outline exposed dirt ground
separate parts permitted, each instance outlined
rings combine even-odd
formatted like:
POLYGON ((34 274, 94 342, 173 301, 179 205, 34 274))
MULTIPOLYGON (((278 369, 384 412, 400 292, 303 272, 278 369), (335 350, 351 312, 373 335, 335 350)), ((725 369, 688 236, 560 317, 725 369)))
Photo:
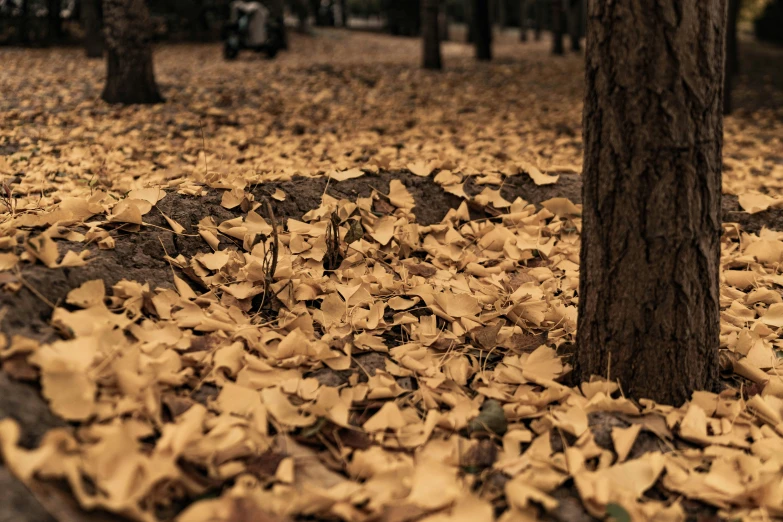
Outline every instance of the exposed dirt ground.
POLYGON ((1 50, 0 171, 9 190, 0 236, 0 418, 14 418, 22 430, 0 420, 0 486, 11 498, 0 510, 0 520, 96 519, 181 520, 332 519, 359 520, 595 520, 607 515, 664 520, 783 516, 779 480, 783 474, 783 384, 779 372, 783 238, 783 72, 771 66, 783 51, 744 40, 735 114, 726 119, 722 347, 726 390, 719 396, 704 392, 683 408, 630 403, 611 382, 596 381, 580 390, 564 386, 575 325, 579 216, 580 201, 582 57, 551 58, 547 42, 519 44, 513 31, 499 38, 493 64, 476 64, 463 43, 445 43, 445 72, 420 71, 419 41, 337 30, 292 38, 292 49, 271 63, 251 54, 232 64, 222 62, 218 45, 164 46, 156 51, 156 72, 167 104, 151 107, 111 108, 98 100, 104 64, 82 58, 80 50, 1 50), (268 273, 274 226, 280 237, 277 272, 268 273), (336 220, 340 248, 330 249, 327 229, 336 220))

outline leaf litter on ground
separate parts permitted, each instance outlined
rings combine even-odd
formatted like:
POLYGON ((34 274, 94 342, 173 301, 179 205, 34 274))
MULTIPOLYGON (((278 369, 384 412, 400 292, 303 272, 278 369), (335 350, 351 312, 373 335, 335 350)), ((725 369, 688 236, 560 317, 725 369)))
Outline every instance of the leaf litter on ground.
MULTIPOLYGON (((78 270, 132 235, 158 231, 149 218, 166 198, 220 193, 219 204, 235 217, 201 214, 184 224, 163 213, 170 235, 199 242, 196 253, 165 252, 168 285, 123 279, 112 285, 96 278, 70 289, 49 307, 57 339, 35 339, 6 331, 0 339, 0 362, 37 380, 51 411, 72 425, 50 430, 35 448, 21 447, 19 424, 0 419, 0 453, 6 466, 23 482, 62 480, 81 506, 144 521, 161 520, 173 504, 181 521, 256 519, 283 520, 304 516, 349 520, 504 521, 562 517, 562 491, 570 487, 588 516, 621 520, 685 520, 693 500, 711 515, 760 521, 783 516, 783 365, 782 232, 724 225, 721 265, 721 359, 726 387, 720 394, 700 390, 681 408, 626 399, 617 384, 597 377, 576 387, 565 386, 576 326, 581 205, 559 196, 534 204, 501 190, 517 176, 528 176, 536 186, 558 186, 562 172, 580 172, 576 60, 551 66, 535 46, 524 63, 532 73, 501 62, 482 72, 456 69, 438 77, 409 68, 410 48, 391 54, 389 70, 369 63, 318 64, 319 54, 276 64, 208 64, 215 76, 245 77, 240 87, 223 89, 203 75, 159 107, 114 109, 94 100, 101 72, 95 67, 72 67, 80 58, 65 50, 64 69, 41 55, 26 74, 78 76, 81 88, 63 89, 43 75, 32 82, 41 94, 22 103, 3 102, 3 145, 18 147, 0 162, 2 175, 13 178, 14 202, 0 223, 1 274, 23 274, 31 267, 78 270), (327 187, 303 216, 277 220, 254 189, 297 176, 328 178, 327 187), (410 175, 460 199, 438 223, 419 223, 410 175), (329 183, 367 180, 368 196, 330 196, 329 183), (381 185, 379 173, 402 168, 410 174, 381 185), (66 109, 53 112, 45 93, 54 90, 66 109), (561 88, 529 90, 534 82, 554 85, 566 77, 561 88), (598 420, 614 422, 605 434, 598 420), (203 151, 201 128, 210 137, 203 151)), ((749 213, 779 206, 780 135, 731 117, 727 122, 726 193, 740 193, 739 205, 749 213)), ((192 51, 164 49, 157 55, 161 81, 181 85, 182 64, 216 48, 199 46, 192 51)), ((2 280, 6 296, 26 290, 22 276, 2 280)), ((304 196, 272 190, 270 207, 304 196)), ((2 82, 11 86, 23 62, 11 60, 2 82)), ((368 35, 369 44, 390 47, 397 40, 368 35)), ((465 51, 446 43, 446 55, 459 62, 465 51)), ((356 37, 342 32, 342 41, 328 45, 349 47, 356 37)))

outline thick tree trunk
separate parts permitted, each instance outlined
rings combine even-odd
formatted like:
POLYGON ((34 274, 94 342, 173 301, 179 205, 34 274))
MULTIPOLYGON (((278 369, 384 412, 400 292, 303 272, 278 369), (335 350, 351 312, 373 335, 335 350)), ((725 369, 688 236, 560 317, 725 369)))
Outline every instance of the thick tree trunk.
POLYGON ((552 0, 551 4, 552 10, 552 33, 553 41, 552 52, 556 55, 564 55, 564 36, 565 16, 563 4, 563 0, 552 0))
POLYGON ((144 0, 103 0, 104 21, 106 29, 106 41, 108 53, 107 66, 107 78, 102 98, 109 103, 136 104, 149 104, 163 101, 156 84, 154 75, 151 42, 152 30, 150 16, 144 0))
POLYGON ((103 39, 102 16, 101 0, 82 0, 81 7, 81 19, 83 28, 85 33, 84 42, 86 54, 88 58, 98 58, 103 56, 103 39))
POLYGON ((732 92, 735 79, 739 71, 737 28, 741 0, 728 0, 728 18, 726 36, 726 51, 725 68, 724 91, 724 114, 729 114, 733 109, 732 92))
POLYGON ((423 52, 423 67, 426 69, 433 69, 438 70, 442 68, 440 46, 439 0, 422 0, 422 30, 423 52))
POLYGON ((583 210, 576 367, 575 378, 585 380, 596 374, 620 383, 626 395, 677 405, 690 398, 692 390, 713 390, 718 382, 720 237, 723 61, 727 0, 605 2, 596 0, 589 3, 584 118, 583 210))
POLYGON ((475 34, 476 58, 482 61, 490 61, 492 58, 492 29, 491 24, 489 0, 473 0, 472 9, 472 13, 474 22, 475 34))
POLYGON ((525 43, 528 39, 527 37, 528 5, 528 0, 520 0, 520 17, 519 21, 520 29, 520 41, 525 43))
POLYGON ((580 42, 582 33, 581 27, 582 25, 582 0, 568 0, 568 9, 567 18, 569 37, 572 51, 577 52, 581 50, 580 42))

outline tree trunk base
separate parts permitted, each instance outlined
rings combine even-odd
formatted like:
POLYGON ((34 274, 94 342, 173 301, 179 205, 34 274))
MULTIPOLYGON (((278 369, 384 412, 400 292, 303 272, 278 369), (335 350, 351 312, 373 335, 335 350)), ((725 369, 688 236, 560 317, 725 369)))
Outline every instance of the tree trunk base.
POLYGON ((131 104, 151 104, 162 103, 164 99, 159 92, 155 82, 151 52, 139 52, 127 53, 121 60, 117 51, 109 50, 107 62, 107 80, 101 98, 108 103, 131 104))

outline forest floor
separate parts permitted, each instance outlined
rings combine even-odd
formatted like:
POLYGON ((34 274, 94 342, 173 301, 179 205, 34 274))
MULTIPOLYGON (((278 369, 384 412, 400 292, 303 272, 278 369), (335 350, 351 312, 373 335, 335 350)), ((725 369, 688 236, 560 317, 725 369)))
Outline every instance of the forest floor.
POLYGON ((568 380, 576 324, 580 214, 582 55, 552 58, 547 42, 519 43, 513 30, 498 39, 492 64, 475 64, 469 45, 444 43, 445 71, 421 71, 419 41, 337 29, 291 38, 291 49, 270 62, 250 53, 226 64, 217 45, 162 45, 155 53, 156 75, 167 103, 150 107, 112 107, 99 100, 105 64, 85 59, 80 49, 0 50, 0 173, 3 183, 0 231, 0 487, 5 494, 0 520, 238 520, 459 521, 520 520, 765 520, 783 516, 783 270, 783 69, 783 51, 743 39, 735 114, 725 119, 721 347, 723 390, 698 392, 682 407, 625 399, 617 384, 599 378, 572 388, 568 380))

